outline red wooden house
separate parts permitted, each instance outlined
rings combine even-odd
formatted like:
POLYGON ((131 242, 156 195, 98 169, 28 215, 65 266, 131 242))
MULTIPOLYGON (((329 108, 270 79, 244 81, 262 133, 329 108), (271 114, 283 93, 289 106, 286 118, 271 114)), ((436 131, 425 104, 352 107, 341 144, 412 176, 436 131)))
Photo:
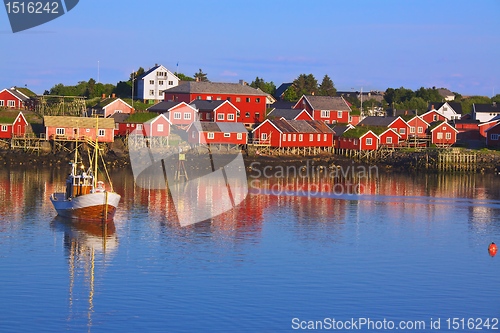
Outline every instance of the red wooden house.
POLYGON ((402 140, 407 140, 408 138, 410 127, 400 116, 394 117, 367 116, 355 127, 364 127, 362 126, 385 128, 391 128, 395 130, 400 136, 402 140))
POLYGON ((390 128, 388 128, 383 132, 379 134, 378 133, 379 140, 379 144, 380 146, 389 147, 396 147, 398 146, 401 139, 401 137, 394 129, 390 128))
POLYGON ((24 109, 29 98, 26 94, 21 91, 23 90, 13 87, 9 89, 4 89, 0 91, 0 108, 19 109, 24 109))
POLYGON ((365 127, 355 127, 357 128, 349 129, 340 136, 335 138, 335 148, 342 150, 377 150, 379 147, 379 137, 371 130, 365 127))
POLYGON ((500 147, 500 124, 498 121, 496 124, 485 131, 486 135, 486 145, 489 147, 496 148, 500 147))
POLYGON ((20 113, 14 118, 0 118, 0 139, 9 139, 13 137, 20 136, 24 136, 26 133, 28 127, 28 123, 24 116, 22 112, 18 112, 20 113))
POLYGON ((164 113, 166 117, 167 117, 171 124, 187 129, 190 124, 198 120, 198 111, 194 106, 190 105, 183 101, 163 101, 147 109, 149 112, 164 113))
POLYGON ((188 136, 188 142, 192 144, 202 145, 211 144, 226 144, 245 145, 248 141, 248 131, 242 123, 226 122, 193 122, 187 130, 188 136))
POLYGON ((437 146, 450 146, 456 143, 458 130, 445 121, 440 121, 432 123, 431 124, 428 131, 431 136, 431 143, 437 146))
POLYGON ((415 115, 408 120, 406 121, 409 126, 409 138, 413 137, 424 138, 427 136, 427 130, 429 126, 430 126, 428 122, 424 120, 421 116, 415 115))
POLYGON ((313 120, 312 116, 304 109, 284 109, 274 108, 268 113, 267 118, 270 119, 276 119, 297 120, 313 120))
POLYGON ((240 116, 240 112, 232 103, 227 100, 195 100, 190 103, 191 106, 198 110, 199 118, 200 121, 232 122, 236 122, 239 116, 240 116))
POLYGON ((47 140, 53 140, 57 139, 62 140, 73 140, 78 139, 83 140, 87 139, 95 141, 97 136, 99 142, 114 142, 114 134, 115 124, 113 118, 99 118, 77 117, 55 116, 44 116, 45 136, 47 140))
POLYGON ((490 122, 480 123, 478 126, 478 127, 480 135, 485 138, 487 137, 487 131, 491 128, 497 125, 500 121, 500 120, 499 120, 488 121, 490 122))
POLYGON ((273 147, 329 147, 333 146, 333 140, 334 132, 323 122, 315 120, 304 120, 268 119, 253 130, 253 137, 255 142, 273 147))
POLYGON ((309 114, 311 115, 314 120, 322 121, 328 124, 339 123, 349 123, 351 120, 350 114, 351 110, 348 104, 343 97, 319 96, 303 95, 295 105, 293 109, 306 109, 309 114))
POLYGON ((103 95, 103 99, 93 106, 88 109, 88 116, 97 116, 106 118, 116 113, 120 113, 129 114, 133 113, 134 111, 133 107, 121 99, 117 98, 113 95, 111 98, 107 98, 103 95))
POLYGON ((268 95, 260 90, 251 87, 245 84, 227 83, 201 82, 189 81, 164 91, 165 101, 175 101, 189 103, 198 100, 229 100, 240 112, 237 121, 248 125, 263 122, 266 111, 266 99, 268 95))
POLYGON ((158 114, 151 112, 146 113, 141 111, 140 113, 128 114, 120 113, 116 113, 109 117, 109 118, 114 120, 115 126, 114 135, 123 137, 128 135, 135 130, 143 130, 143 124, 151 119, 155 118, 158 114))
POLYGON ((447 121, 447 119, 446 117, 435 110, 431 110, 420 116, 420 117, 429 124, 430 124, 437 121, 447 121))
POLYGON ((147 121, 143 125, 144 136, 164 137, 168 137, 170 134, 170 129, 171 123, 165 114, 161 114, 156 117, 147 121))

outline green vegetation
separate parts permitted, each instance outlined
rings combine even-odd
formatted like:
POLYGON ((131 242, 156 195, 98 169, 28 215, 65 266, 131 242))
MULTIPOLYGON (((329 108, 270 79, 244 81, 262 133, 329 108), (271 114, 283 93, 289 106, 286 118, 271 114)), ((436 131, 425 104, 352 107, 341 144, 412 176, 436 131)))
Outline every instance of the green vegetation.
POLYGON ((207 74, 203 72, 201 68, 200 68, 198 72, 194 74, 195 81, 196 80, 200 82, 209 82, 208 77, 207 79, 207 74))
POLYGON ((343 134, 342 133, 342 137, 351 138, 359 138, 371 130, 374 134, 379 135, 386 131, 388 128, 384 127, 370 126, 359 126, 348 130, 343 134))
POLYGON ((145 122, 158 116, 158 114, 157 113, 149 112, 138 112, 133 114, 128 118, 127 118, 125 122, 131 122, 138 123, 145 122))
POLYGON ((322 82, 319 86, 317 81, 313 74, 300 74, 293 82, 292 86, 286 91, 283 97, 284 100, 289 101, 295 102, 303 95, 331 96, 335 96, 337 91, 331 79, 328 75, 324 75, 322 82))
POLYGON ((257 76, 255 80, 251 82, 250 86, 254 88, 259 89, 266 93, 273 95, 275 94, 276 88, 275 84, 271 81, 272 82, 265 82, 264 79, 258 77, 257 76))

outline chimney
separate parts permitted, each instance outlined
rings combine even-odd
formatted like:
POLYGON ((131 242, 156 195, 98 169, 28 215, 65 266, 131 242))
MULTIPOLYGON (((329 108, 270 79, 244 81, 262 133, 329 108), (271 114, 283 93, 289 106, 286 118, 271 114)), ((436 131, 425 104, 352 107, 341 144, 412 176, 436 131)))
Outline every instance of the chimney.
POLYGON ((496 107, 496 101, 493 101, 492 103, 493 107, 496 107))
POLYGON ((103 93, 102 95, 102 99, 105 99, 106 98, 106 94, 103 93))
POLYGON ((116 94, 114 93, 112 93, 112 98, 116 98, 116 94))

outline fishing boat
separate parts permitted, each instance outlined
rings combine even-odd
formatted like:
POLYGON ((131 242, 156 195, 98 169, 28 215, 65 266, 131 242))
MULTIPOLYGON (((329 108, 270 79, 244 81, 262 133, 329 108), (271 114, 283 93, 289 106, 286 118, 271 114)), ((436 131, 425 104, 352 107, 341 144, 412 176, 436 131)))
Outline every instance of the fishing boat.
POLYGON ((71 171, 66 180, 65 192, 55 192, 49 197, 52 203, 59 216, 75 219, 94 221, 112 221, 121 197, 121 196, 113 191, 112 184, 109 179, 110 190, 106 190, 104 182, 97 179, 97 168, 98 164, 99 148, 97 140, 94 142, 87 142, 94 145, 94 154, 90 161, 91 166, 86 169, 82 161, 78 161, 78 142, 75 149, 75 155, 74 160, 70 163, 71 167, 71 171))

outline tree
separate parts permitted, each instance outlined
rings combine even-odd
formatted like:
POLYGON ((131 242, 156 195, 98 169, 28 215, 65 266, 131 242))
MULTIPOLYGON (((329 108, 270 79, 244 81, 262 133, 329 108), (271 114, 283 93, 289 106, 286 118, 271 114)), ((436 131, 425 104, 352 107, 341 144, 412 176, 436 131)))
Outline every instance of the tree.
POLYGON ((336 89, 331 78, 327 75, 325 75, 321 84, 319 87, 319 95, 326 96, 335 96, 336 94, 336 89))
POLYGON ((117 97, 124 98, 130 98, 132 93, 132 86, 131 81, 119 81, 113 91, 116 95, 117 97))
POLYGON ((296 89, 295 89, 292 84, 288 89, 287 88, 283 94, 282 99, 285 101, 293 102, 297 102, 299 97, 298 96, 296 93, 296 89))
POLYGON ((194 81, 195 79, 191 77, 187 76, 182 73, 179 73, 175 72, 174 75, 175 75, 180 79, 178 80, 185 81, 194 81))
POLYGON ((257 88, 267 93, 272 95, 274 94, 276 90, 276 86, 275 85, 272 81, 270 82, 265 82, 264 79, 257 77, 256 78, 256 79, 250 83, 250 86, 257 89, 257 88))
POLYGON ((207 79, 207 74, 203 72, 201 68, 200 68, 198 72, 194 74, 194 77, 197 82, 209 82, 208 77, 207 79))
POLYGON ((318 91, 318 86, 317 81, 313 75, 314 74, 300 74, 293 82, 293 86, 295 90, 295 92, 297 96, 308 95, 313 95, 317 93, 318 91))
POLYGON ((491 102, 495 102, 499 104, 500 104, 500 94, 499 94, 495 95, 495 96, 491 98, 491 102))
POLYGON ((415 96, 423 99, 424 101, 429 102, 441 102, 443 101, 443 97, 439 94, 438 90, 434 88, 426 88, 422 87, 416 91, 415 92, 415 96))

